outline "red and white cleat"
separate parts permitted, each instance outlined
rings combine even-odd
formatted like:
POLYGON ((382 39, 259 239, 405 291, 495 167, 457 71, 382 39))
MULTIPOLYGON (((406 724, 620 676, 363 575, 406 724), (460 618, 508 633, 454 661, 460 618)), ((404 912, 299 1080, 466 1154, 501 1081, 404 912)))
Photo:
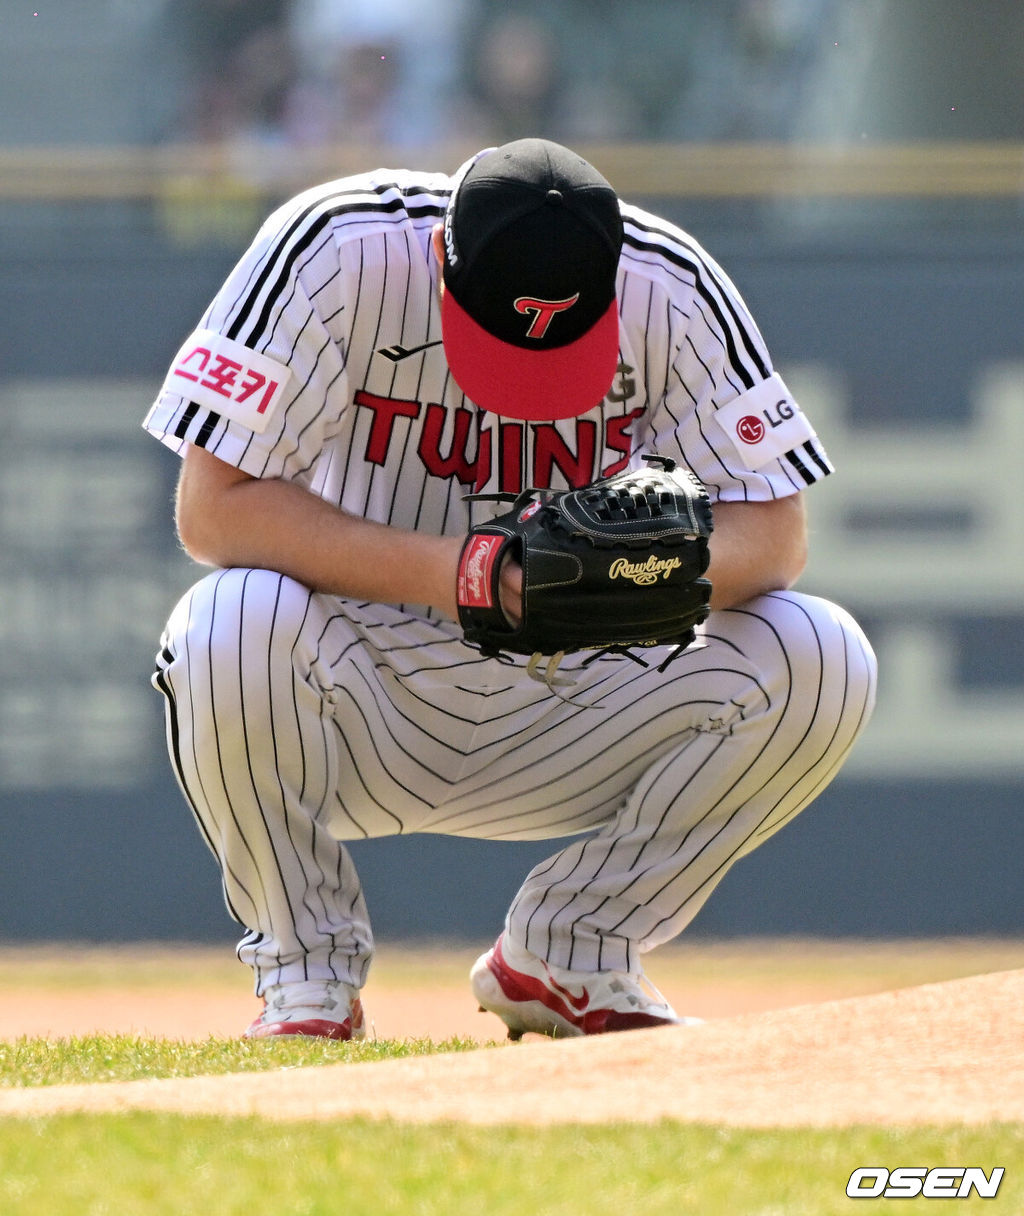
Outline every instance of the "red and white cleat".
POLYGON ((702 1019, 679 1016, 642 974, 634 975, 618 972, 575 972, 552 966, 535 956, 515 948, 501 935, 493 948, 478 958, 470 973, 471 988, 483 1011, 493 1012, 507 1024, 510 1039, 519 1040, 525 1032, 533 1032, 553 1037, 572 1037, 669 1025, 698 1025, 702 1019))
POLYGON ((364 1018, 358 989, 341 981, 308 981, 269 987, 264 994, 265 1007, 262 1013, 246 1030, 244 1037, 255 1038, 289 1035, 326 1038, 343 1041, 363 1039, 365 1033, 364 1018))

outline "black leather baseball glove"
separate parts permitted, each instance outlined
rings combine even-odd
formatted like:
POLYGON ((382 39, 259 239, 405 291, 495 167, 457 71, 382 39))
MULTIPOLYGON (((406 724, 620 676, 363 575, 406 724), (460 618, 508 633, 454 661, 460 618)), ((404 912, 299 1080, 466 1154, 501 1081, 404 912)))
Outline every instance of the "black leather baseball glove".
POLYGON ((556 655, 586 649, 632 653, 634 648, 674 645, 670 660, 694 640, 694 627, 707 618, 711 584, 703 575, 709 563, 708 539, 713 527, 708 493, 694 475, 666 457, 646 456, 647 468, 621 473, 574 491, 528 489, 518 495, 475 495, 470 498, 512 502, 509 511, 472 528, 462 549, 458 579, 459 618, 466 640, 487 655, 556 655), (499 577, 503 561, 509 556, 523 567, 522 618, 517 627, 510 624, 499 604, 499 577))

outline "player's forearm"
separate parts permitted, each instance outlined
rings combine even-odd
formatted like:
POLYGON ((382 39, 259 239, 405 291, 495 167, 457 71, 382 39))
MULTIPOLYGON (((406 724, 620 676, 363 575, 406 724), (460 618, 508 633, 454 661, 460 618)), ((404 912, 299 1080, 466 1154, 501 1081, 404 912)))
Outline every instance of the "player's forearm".
POLYGON ((440 537, 396 529, 345 513, 293 483, 245 478, 197 487, 183 476, 178 499, 178 528, 184 547, 194 559, 208 565, 275 569, 318 591, 374 602, 426 604, 454 618, 456 571, 462 538, 440 537))
POLYGON ((709 543, 711 561, 707 576, 712 582, 711 608, 717 610, 732 607, 763 593, 792 586, 803 571, 807 554, 806 521, 802 494, 764 503, 729 502, 716 504, 714 508, 714 530, 709 543))

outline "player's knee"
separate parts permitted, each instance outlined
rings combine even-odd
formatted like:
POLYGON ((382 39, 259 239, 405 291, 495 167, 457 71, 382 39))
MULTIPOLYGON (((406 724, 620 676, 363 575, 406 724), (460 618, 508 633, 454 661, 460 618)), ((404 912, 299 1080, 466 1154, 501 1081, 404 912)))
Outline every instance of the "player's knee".
POLYGON ((299 626, 307 613, 311 594, 308 589, 290 578, 269 570, 234 568, 212 572, 192 587, 177 606, 168 624, 167 637, 170 650, 176 654, 202 655, 205 666, 214 672, 226 664, 236 676, 244 678, 246 669, 256 663, 261 670, 273 664, 278 653, 288 657, 293 649, 299 626))
POLYGON ((874 707, 877 681, 877 661, 870 643, 860 625, 846 609, 828 600, 792 592, 785 595, 777 621, 783 643, 794 702, 814 706, 813 731, 830 748, 846 750, 870 719, 874 707))
POLYGON ((174 610, 165 633, 157 685, 167 695, 180 738, 188 737, 187 753, 194 765, 215 764, 228 771, 248 764, 249 749, 255 740, 262 745, 273 733, 274 707, 279 699, 291 716, 295 711, 295 678, 305 679, 310 667, 308 635, 320 633, 321 622, 310 619, 311 592, 295 581, 263 569, 229 569, 212 572, 189 590, 174 610))
POLYGON ((788 593, 788 597, 806 622, 805 627, 798 631, 800 639, 795 652, 822 666, 824 678, 843 681, 866 692, 873 691, 877 676, 877 661, 873 649, 862 628, 849 611, 834 602, 810 595, 788 593))

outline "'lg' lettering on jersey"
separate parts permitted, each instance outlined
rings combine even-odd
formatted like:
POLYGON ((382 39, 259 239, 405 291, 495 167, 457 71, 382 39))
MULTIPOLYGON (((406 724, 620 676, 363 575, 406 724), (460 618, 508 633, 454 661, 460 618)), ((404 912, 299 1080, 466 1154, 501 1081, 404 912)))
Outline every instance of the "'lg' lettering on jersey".
POLYGON ((353 396, 356 405, 373 413, 363 458, 370 464, 385 466, 394 440, 397 420, 404 418, 421 423, 417 452, 424 466, 433 477, 458 479, 460 483, 480 491, 496 474, 500 491, 517 493, 525 484, 548 486, 559 473, 572 488, 580 488, 598 476, 611 476, 626 467, 631 449, 630 427, 643 412, 642 407, 605 420, 602 436, 597 422, 584 418, 575 420, 575 443, 570 445, 554 424, 531 425, 532 461, 530 470, 523 469, 523 423, 503 422, 497 427, 497 445, 492 430, 478 430, 479 414, 462 407, 454 412, 453 434, 448 450, 442 450, 442 440, 449 411, 439 403, 389 398, 358 390, 353 396), (595 474, 595 460, 600 459, 599 440, 603 451, 620 454, 595 474))

